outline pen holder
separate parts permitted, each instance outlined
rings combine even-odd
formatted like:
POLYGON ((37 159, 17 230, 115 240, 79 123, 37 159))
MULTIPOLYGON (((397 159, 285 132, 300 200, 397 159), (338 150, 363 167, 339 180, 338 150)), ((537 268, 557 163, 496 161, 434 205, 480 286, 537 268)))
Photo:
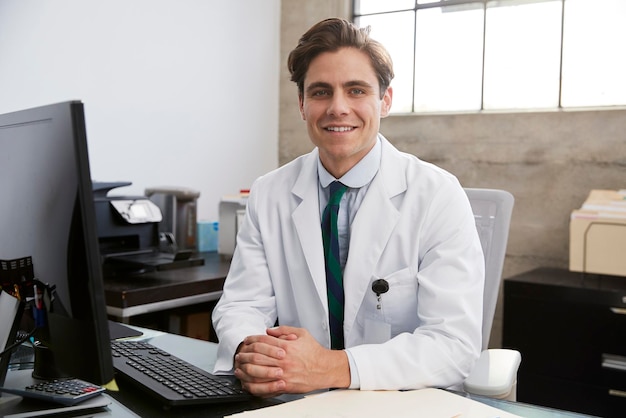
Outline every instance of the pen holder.
POLYGON ((40 343, 36 343, 34 346, 34 368, 32 373, 32 377, 38 379, 50 380, 51 379, 60 379, 69 378, 70 376, 64 374, 58 370, 55 359, 54 352, 46 346, 40 343))

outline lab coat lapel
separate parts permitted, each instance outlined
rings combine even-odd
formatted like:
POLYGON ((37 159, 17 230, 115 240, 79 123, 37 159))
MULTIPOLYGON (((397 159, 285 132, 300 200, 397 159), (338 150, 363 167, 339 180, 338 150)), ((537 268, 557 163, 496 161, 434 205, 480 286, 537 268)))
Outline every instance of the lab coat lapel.
POLYGON ((316 288, 320 301, 327 310, 327 304, 325 270, 319 208, 317 164, 318 155, 317 148, 314 152, 310 153, 291 191, 302 200, 291 215, 301 245, 305 263, 316 288))
POLYGON ((399 219, 400 214, 392 202, 392 198, 406 191, 407 185, 403 174, 404 168, 403 159, 397 157, 399 153, 383 138, 383 152, 381 162, 381 168, 372 182, 352 224, 348 258, 344 272, 344 286, 346 297, 346 301, 344 313, 344 328, 345 336, 349 335, 365 295, 369 288, 369 283, 385 247, 399 219))

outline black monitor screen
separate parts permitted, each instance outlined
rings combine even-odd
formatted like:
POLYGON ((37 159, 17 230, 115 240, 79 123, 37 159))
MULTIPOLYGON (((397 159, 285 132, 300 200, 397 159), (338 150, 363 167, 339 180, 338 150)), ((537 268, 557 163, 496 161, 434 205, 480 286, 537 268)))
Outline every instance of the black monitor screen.
POLYGON ((108 326, 104 294, 88 156, 83 103, 71 101, 0 115, 0 237, 0 261, 31 258, 35 278, 41 282, 56 287, 57 297, 54 302, 47 301, 54 311, 47 313, 46 340, 56 367, 61 374, 79 378, 99 384, 109 383, 113 378, 108 326))

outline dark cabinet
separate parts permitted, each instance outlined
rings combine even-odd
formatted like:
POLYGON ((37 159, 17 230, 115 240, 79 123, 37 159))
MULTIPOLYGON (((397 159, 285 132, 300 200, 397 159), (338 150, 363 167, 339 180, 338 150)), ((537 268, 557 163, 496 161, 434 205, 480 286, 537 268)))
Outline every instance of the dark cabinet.
POLYGON ((626 417, 626 277, 607 276, 578 273, 560 269, 541 268, 504 280, 503 347, 518 349, 523 357, 518 376, 517 397, 518 401, 605 417, 626 417))

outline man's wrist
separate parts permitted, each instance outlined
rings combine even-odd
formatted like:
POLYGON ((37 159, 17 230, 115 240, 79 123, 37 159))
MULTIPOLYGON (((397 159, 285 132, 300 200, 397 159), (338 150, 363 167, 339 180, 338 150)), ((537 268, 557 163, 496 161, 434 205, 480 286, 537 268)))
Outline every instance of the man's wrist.
POLYGON ((350 372, 350 380, 349 389, 360 389, 360 379, 354 358, 350 351, 346 349, 345 351, 348 359, 350 372))
POLYGON ((331 360, 329 374, 331 377, 331 381, 329 387, 336 388, 348 388, 351 382, 349 361, 348 358, 348 354, 343 350, 330 350, 331 354, 331 360))

